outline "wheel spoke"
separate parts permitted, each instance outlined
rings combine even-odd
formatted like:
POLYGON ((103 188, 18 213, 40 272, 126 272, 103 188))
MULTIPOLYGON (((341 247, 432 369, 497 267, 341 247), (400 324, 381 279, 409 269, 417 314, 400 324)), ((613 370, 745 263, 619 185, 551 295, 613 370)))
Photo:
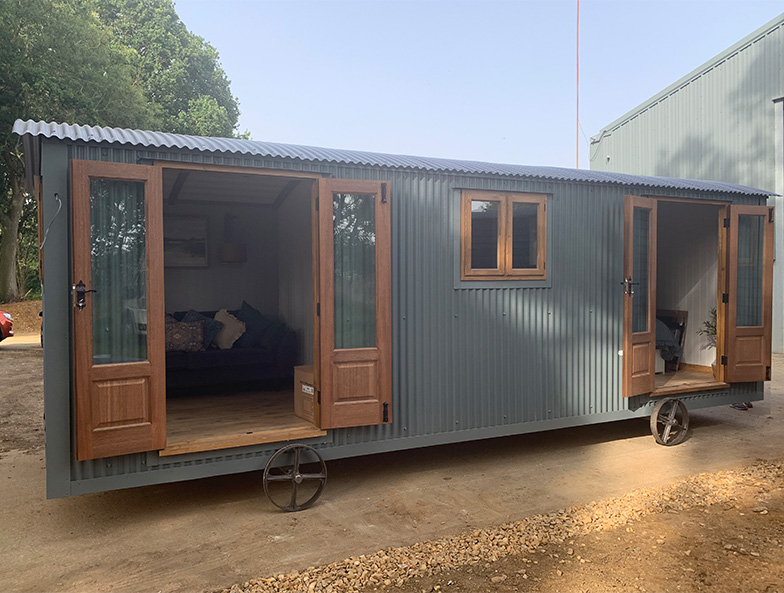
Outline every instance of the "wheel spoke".
POLYGON ((297 499, 298 485, 296 481, 292 481, 292 490, 289 508, 293 510, 297 508, 297 499))
POLYGON ((671 425, 667 425, 664 430, 662 434, 662 439, 665 444, 669 441, 669 438, 671 430, 671 425))
POLYGON ((304 480, 326 480, 326 475, 322 473, 317 473, 319 474, 301 474, 301 478, 304 480))
POLYGON ((669 412, 668 417, 668 422, 669 424, 673 424, 675 420, 678 408, 677 402, 676 404, 674 401, 669 412))
POLYGON ((295 475, 299 473, 300 463, 300 455, 301 449, 298 447, 294 449, 294 460, 292 470, 292 474, 295 475))
POLYGON ((274 475, 270 474, 266 477, 267 481, 272 482, 278 482, 293 481, 293 476, 289 471, 285 474, 278 474, 274 475))

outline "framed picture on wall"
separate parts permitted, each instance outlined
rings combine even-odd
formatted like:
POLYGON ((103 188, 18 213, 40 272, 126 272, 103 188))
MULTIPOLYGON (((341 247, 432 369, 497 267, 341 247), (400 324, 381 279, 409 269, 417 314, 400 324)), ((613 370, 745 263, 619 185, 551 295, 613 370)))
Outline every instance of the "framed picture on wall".
POLYGON ((204 217, 173 217, 164 217, 164 266, 169 267, 208 267, 207 237, 208 233, 208 219, 204 217))

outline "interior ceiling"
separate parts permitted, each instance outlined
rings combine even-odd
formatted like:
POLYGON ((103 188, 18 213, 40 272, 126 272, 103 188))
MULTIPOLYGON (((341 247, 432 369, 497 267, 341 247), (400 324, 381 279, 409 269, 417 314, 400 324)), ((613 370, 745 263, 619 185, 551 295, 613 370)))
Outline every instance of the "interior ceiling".
POLYGON ((224 203, 242 203, 262 205, 273 205, 279 197, 285 198, 297 184, 306 181, 287 177, 210 171, 163 169, 163 198, 165 202, 201 202, 224 203))

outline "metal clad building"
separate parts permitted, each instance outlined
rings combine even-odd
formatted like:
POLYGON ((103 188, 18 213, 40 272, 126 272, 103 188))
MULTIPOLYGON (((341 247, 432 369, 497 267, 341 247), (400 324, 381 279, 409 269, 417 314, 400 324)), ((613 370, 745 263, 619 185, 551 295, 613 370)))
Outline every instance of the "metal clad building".
MULTIPOLYGON (((270 179, 283 173, 331 182, 388 182, 391 215, 389 325, 391 333, 390 418, 360 426, 328 428, 321 434, 298 440, 316 447, 329 459, 604 422, 651 414, 651 388, 630 393, 625 386, 626 367, 632 367, 632 353, 627 349, 624 311, 634 291, 624 292, 625 247, 631 240, 628 228, 631 195, 666 210, 677 212, 684 200, 703 210, 714 233, 719 212, 736 207, 760 207, 769 193, 727 183, 623 175, 545 167, 524 167, 311 148, 227 139, 197 138, 147 132, 18 121, 13 129, 24 138, 29 179, 39 178, 44 229, 45 388, 47 493, 54 497, 261 469, 283 440, 162 456, 159 447, 124 454, 81 456, 78 451, 78 350, 74 340, 81 313, 74 305, 75 217, 83 197, 78 192, 79 162, 98 168, 111 164, 164 170, 163 187, 177 186, 177 171, 204 169, 206 175, 255 173, 270 179), (547 197, 539 229, 546 229, 545 275, 534 278, 465 279, 460 273, 465 234, 461 211, 467 195, 489 196, 489 200, 533 195, 547 197)), ((712 377, 677 394, 691 408, 762 399, 763 393, 763 376, 712 377)), ((300 299, 309 306, 314 284, 307 274, 286 279, 286 270, 297 268, 296 255, 285 251, 277 257, 278 293, 273 300, 295 328, 297 313, 285 314, 286 307, 300 299)), ((166 311, 177 308, 168 301, 180 298, 184 308, 219 308, 204 281, 177 280, 192 272, 167 268, 166 284, 185 283, 185 291, 166 288, 166 311)), ((300 333, 301 363, 329 364, 312 352, 318 340, 306 326, 300 333)), ((201 273, 218 275, 253 264, 210 263, 201 273)), ((307 230, 311 214, 325 209, 323 191, 310 211, 310 192, 303 190, 307 230)), ((171 188, 163 212, 176 211, 171 188)), ((249 298, 246 294, 230 294, 225 301, 249 298)), ((722 256, 714 248, 708 263, 722 256)))
MULTIPOLYGON (((603 128, 591 141, 590 164, 592 170, 727 181, 762 188, 784 196, 784 13, 637 107, 603 128)), ((780 270, 784 257, 784 202, 779 196, 775 200, 777 224, 775 285, 773 343, 774 351, 784 352, 784 270, 780 270)))

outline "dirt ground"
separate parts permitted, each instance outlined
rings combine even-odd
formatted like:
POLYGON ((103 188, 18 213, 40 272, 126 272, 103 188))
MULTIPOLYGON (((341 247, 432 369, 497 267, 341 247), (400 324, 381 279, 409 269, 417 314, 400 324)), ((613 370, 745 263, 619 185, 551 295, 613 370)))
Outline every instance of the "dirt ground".
POLYGON ((41 327, 41 318, 38 313, 42 310, 42 305, 40 300, 29 300, 11 303, 4 303, 0 304, 0 310, 5 311, 12 315, 14 322, 14 331, 16 335, 39 334, 41 327))
POLYGON ((0 591, 217 591, 223 589, 262 591, 341 591, 346 590, 423 591, 784 591, 784 356, 774 356, 774 381, 768 385, 765 401, 742 413, 725 406, 692 411, 692 436, 676 448, 656 446, 643 419, 329 462, 330 482, 319 504, 300 514, 280 513, 262 497, 258 472, 52 500, 45 500, 41 350, 33 335, 0 342, 0 361, 6 378, 0 391, 0 591), (373 564, 384 569, 372 582, 373 564))

